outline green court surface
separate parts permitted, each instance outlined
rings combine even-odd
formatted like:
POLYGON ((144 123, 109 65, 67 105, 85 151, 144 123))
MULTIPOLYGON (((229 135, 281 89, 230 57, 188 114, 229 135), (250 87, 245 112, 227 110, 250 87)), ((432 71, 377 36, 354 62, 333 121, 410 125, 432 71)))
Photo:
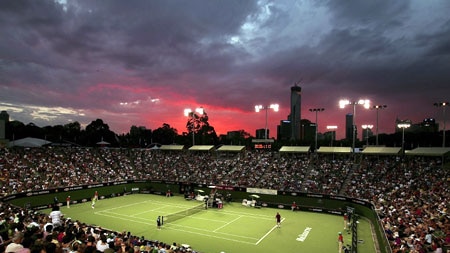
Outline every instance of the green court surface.
MULTIPOLYGON (((62 206, 61 210, 65 217, 119 232, 129 231, 135 236, 143 236, 147 239, 162 241, 169 244, 176 242, 180 244, 189 244, 194 250, 205 253, 224 252, 228 253, 247 252, 269 253, 282 251, 287 252, 338 252, 337 238, 339 232, 343 232, 345 244, 351 244, 351 235, 344 230, 343 217, 334 215, 308 212, 293 212, 287 209, 257 208, 246 207, 236 202, 225 204, 223 209, 210 208, 171 222, 170 216, 165 222, 161 230, 156 229, 156 216, 164 216, 183 211, 203 203, 198 201, 188 201, 178 196, 167 198, 163 196, 147 194, 133 194, 127 196, 98 200, 93 210, 90 202, 73 205, 69 208, 62 206), (281 229, 276 227, 275 215, 279 211, 282 217, 281 229)), ((360 219, 358 226, 358 239, 362 240, 358 245, 358 252, 371 253, 376 253, 368 220, 360 219)), ((43 212, 49 213, 50 209, 43 212)))

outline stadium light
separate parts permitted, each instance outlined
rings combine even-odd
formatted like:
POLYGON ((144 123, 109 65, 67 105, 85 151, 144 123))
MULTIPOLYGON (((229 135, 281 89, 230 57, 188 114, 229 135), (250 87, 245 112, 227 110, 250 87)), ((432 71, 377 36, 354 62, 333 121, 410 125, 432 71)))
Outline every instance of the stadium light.
POLYGON ((268 138, 267 134, 268 124, 268 111, 269 109, 273 109, 276 112, 280 111, 279 110, 279 105, 277 104, 271 104, 267 106, 260 105, 256 105, 255 108, 255 112, 260 112, 261 110, 265 110, 265 134, 264 139, 267 140, 268 138))
POLYGON ((315 123, 315 147, 314 152, 317 152, 317 146, 318 130, 318 112, 321 112, 325 110, 324 108, 313 108, 308 110, 311 112, 315 112, 315 118, 316 116, 315 123))
POLYGON ((443 113, 443 140, 442 147, 445 147, 446 130, 446 122, 445 113, 445 109, 449 104, 449 102, 440 102, 438 103, 434 103, 434 106, 438 107, 442 107, 443 113))
POLYGON ((191 117, 193 121, 192 122, 193 126, 192 127, 192 144, 194 147, 195 143, 195 135, 194 121, 195 115, 196 113, 202 115, 204 114, 204 109, 201 107, 197 108, 196 107, 195 111, 189 108, 184 109, 184 116, 189 117, 191 117))
POLYGON ((353 107, 352 127, 352 150, 353 154, 355 151, 355 147, 356 131, 355 119, 356 117, 356 105, 360 105, 365 106, 363 107, 367 109, 370 108, 370 100, 366 99, 362 99, 353 102, 347 99, 342 99, 344 100, 340 100, 339 103, 340 108, 344 108, 348 105, 352 105, 353 107))
POLYGON ((376 114, 376 146, 380 145, 379 144, 378 139, 379 132, 378 130, 379 122, 379 110, 381 110, 387 108, 387 105, 375 105, 371 108, 374 109, 375 109, 377 113, 376 114))
POLYGON ((397 127, 402 129, 402 153, 405 154, 404 145, 405 141, 405 137, 404 133, 405 129, 410 127, 411 125, 408 123, 402 122, 398 124, 397 123, 397 127))
POLYGON ((373 127, 373 125, 369 125, 365 124, 361 126, 363 127, 362 128, 365 130, 366 134, 365 138, 366 140, 366 146, 370 145, 369 144, 368 139, 369 141, 369 129, 370 131, 373 127))
POLYGON ((334 125, 330 125, 326 127, 328 128, 326 129, 331 130, 332 134, 330 145, 332 148, 333 144, 333 140, 335 139, 336 135, 336 129, 339 127, 334 125))

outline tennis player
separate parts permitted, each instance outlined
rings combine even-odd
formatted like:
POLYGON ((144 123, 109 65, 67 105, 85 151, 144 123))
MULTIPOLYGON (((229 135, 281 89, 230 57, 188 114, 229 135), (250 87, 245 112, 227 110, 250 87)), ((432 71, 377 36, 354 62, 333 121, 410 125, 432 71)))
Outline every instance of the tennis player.
POLYGON ((277 212, 276 217, 275 215, 277 227, 280 228, 281 226, 281 214, 280 216, 279 212, 277 212))
POLYGON ((95 195, 93 198, 92 196, 91 202, 91 206, 93 210, 95 208, 96 200, 95 195))
POLYGON ((161 228, 161 216, 158 216, 156 221, 157 223, 157 229, 160 230, 161 228))

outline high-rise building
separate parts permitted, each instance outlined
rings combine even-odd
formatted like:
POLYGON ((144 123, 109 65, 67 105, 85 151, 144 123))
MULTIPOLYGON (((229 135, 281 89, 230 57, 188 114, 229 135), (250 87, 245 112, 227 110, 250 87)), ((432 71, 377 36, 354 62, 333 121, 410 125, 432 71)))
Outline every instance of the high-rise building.
POLYGON ((295 85, 291 87, 291 102, 290 100, 291 105, 291 109, 289 117, 289 119, 291 122, 291 139, 294 140, 300 140, 301 138, 301 87, 297 86, 297 84, 295 84, 295 85))
POLYGON ((353 138, 353 114, 349 113, 347 114, 346 115, 345 135, 345 139, 350 140, 354 139, 353 138))
POLYGON ((361 135, 361 140, 366 141, 367 141, 367 139, 373 136, 373 132, 371 128, 368 128, 364 129, 363 127, 361 135))
POLYGON ((395 124, 395 132, 400 132, 404 131, 400 128, 398 126, 399 123, 406 123, 411 124, 409 128, 405 129, 405 132, 423 133, 426 132, 431 133, 435 133, 439 132, 439 124, 437 123, 436 122, 434 118, 424 118, 422 122, 413 124, 411 120, 401 120, 397 118, 395 124))
POLYGON ((6 138, 6 125, 9 121, 9 114, 5 111, 1 111, 0 116, 0 140, 2 140, 6 138))
POLYGON ((281 120, 280 123, 281 124, 277 126, 277 140, 282 141, 288 141, 290 140, 291 132, 291 124, 290 120, 281 120))
POLYGON ((267 129, 267 137, 265 136, 266 132, 266 129, 256 129, 256 139, 269 139, 270 133, 269 129, 267 129))

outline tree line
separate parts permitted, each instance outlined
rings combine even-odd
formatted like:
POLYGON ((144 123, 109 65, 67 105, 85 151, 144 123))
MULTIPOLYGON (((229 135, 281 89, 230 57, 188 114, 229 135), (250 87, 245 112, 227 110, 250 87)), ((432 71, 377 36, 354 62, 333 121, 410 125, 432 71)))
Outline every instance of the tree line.
POLYGON ((176 129, 164 122, 161 127, 152 130, 142 126, 131 126, 129 132, 119 134, 112 131, 108 125, 101 119, 94 120, 83 129, 79 122, 73 122, 63 125, 59 125, 40 127, 33 123, 25 124, 19 121, 11 121, 6 123, 6 139, 12 141, 27 137, 31 137, 43 139, 51 142, 55 145, 69 145, 93 147, 100 145, 99 142, 108 143, 108 146, 115 147, 148 147, 152 145, 167 145, 171 144, 184 145, 192 145, 192 138, 195 138, 195 144, 200 145, 214 145, 236 143, 241 143, 248 142, 251 136, 243 130, 237 131, 239 135, 229 139, 222 136, 219 138, 213 126, 210 125, 208 116, 205 111, 203 114, 188 118, 186 125, 186 131, 181 133, 176 129))
MULTIPOLYGON (((179 131, 168 124, 164 123, 159 127, 153 130, 147 128, 143 126, 131 126, 129 132, 118 134, 112 131, 106 123, 101 119, 94 120, 83 129, 79 122, 73 122, 63 125, 39 127, 32 123, 26 124, 19 121, 11 121, 6 123, 6 139, 12 141, 27 137, 31 137, 43 139, 51 142, 55 145, 70 145, 92 147, 99 146, 99 141, 107 142, 109 147, 121 147, 140 148, 150 147, 153 145, 166 145, 173 144, 191 146, 194 140, 196 145, 244 145, 248 147, 253 147, 252 139, 255 139, 247 132, 243 130, 234 131, 232 135, 224 135, 218 136, 213 126, 209 124, 207 112, 205 112, 201 115, 194 115, 188 118, 186 125, 186 131, 179 133, 179 131)), ((417 131, 419 132, 405 132, 405 149, 412 149, 418 147, 437 147, 442 146, 443 131, 437 132, 417 131)), ((379 134, 379 144, 384 146, 393 147, 401 147, 402 137, 400 132, 389 134, 379 134)), ((272 149, 276 150, 282 146, 310 146, 314 145, 314 139, 307 139, 294 141, 290 140, 282 141, 277 141, 271 145, 272 149)), ((345 139, 332 141, 329 137, 318 139, 318 146, 351 146, 352 140, 345 139)), ((362 147, 366 144, 366 140, 356 140, 356 147, 362 147)), ((369 145, 374 145, 375 141, 375 135, 369 138, 369 145)), ((445 146, 449 146, 448 139, 445 146)))

